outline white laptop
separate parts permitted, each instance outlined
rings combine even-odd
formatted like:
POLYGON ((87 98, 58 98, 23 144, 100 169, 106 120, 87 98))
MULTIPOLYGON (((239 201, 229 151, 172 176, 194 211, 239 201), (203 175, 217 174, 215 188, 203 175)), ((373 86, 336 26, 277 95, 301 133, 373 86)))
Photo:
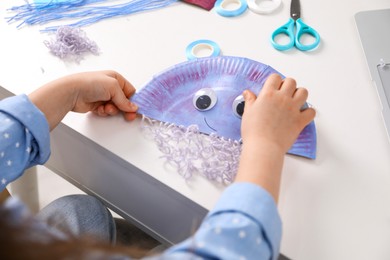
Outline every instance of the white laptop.
POLYGON ((390 141, 390 9, 379 10, 363 11, 356 14, 355 19, 364 52, 372 79, 376 86, 382 107, 382 112, 389 139, 390 141))

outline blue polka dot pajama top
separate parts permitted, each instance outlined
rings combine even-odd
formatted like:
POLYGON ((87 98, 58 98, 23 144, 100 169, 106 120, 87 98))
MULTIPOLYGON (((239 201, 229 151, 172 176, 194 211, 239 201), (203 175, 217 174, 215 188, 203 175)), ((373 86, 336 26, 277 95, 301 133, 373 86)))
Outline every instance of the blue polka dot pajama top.
MULTIPOLYGON (((216 205, 205 218, 197 231, 188 239, 164 251, 161 255, 152 257, 151 259, 220 259, 227 260, 278 259, 281 236, 281 222, 275 202, 268 192, 256 185, 249 183, 233 183, 225 189, 216 205)), ((0 190, 4 189, 6 185, 21 176, 26 168, 39 164, 43 164, 48 160, 50 153, 50 145, 49 126, 43 113, 30 101, 25 94, 0 100, 0 190)))

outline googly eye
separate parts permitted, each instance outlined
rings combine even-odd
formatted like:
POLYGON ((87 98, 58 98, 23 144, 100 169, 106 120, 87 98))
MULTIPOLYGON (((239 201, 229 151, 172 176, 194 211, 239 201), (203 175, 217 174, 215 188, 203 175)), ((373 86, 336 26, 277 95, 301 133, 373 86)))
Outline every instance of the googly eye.
POLYGON ((234 114, 240 118, 241 118, 244 112, 245 103, 244 98, 242 95, 240 95, 236 97, 232 104, 232 109, 234 114))
POLYGON ((217 101, 217 96, 213 89, 209 88, 203 88, 196 92, 193 98, 193 104, 195 107, 197 109, 201 111, 206 111, 214 107, 217 101))

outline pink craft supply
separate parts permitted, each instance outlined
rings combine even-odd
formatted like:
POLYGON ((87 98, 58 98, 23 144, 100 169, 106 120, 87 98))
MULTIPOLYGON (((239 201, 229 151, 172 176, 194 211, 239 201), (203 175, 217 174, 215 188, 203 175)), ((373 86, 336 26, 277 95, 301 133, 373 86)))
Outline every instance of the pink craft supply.
POLYGON ((183 0, 184 2, 199 6, 200 7, 209 11, 214 7, 216 0, 183 0))

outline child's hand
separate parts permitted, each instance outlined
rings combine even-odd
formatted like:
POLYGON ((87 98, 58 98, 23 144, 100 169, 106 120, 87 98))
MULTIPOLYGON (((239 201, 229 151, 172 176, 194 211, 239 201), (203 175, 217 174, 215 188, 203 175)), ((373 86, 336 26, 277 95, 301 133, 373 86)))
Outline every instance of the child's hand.
POLYGON ((302 106, 304 105, 308 96, 307 90, 303 88, 297 88, 295 80, 290 78, 282 80, 279 75, 273 74, 267 80, 257 99, 254 93, 248 90, 244 91, 245 108, 242 120, 242 135, 243 143, 252 142, 261 145, 271 145, 274 147, 279 148, 281 152, 286 153, 305 126, 313 120, 315 115, 315 110, 311 108, 306 109, 301 111, 302 106))
POLYGON ((86 112, 91 111, 100 116, 116 115, 119 111, 124 113, 125 119, 132 120, 136 117, 137 106, 129 101, 129 99, 135 92, 135 88, 120 74, 114 71, 101 71, 99 72, 89 72, 76 74, 69 76, 66 80, 75 82, 77 94, 75 97, 74 103, 72 111, 77 112, 86 112))
POLYGON ((75 74, 63 77, 50 82, 39 88, 29 95, 30 100, 44 113, 49 124, 51 130, 55 128, 58 124, 69 111, 79 112, 83 113, 91 111, 100 116, 114 115, 122 111, 126 120, 132 120, 136 118, 137 106, 129 101, 130 96, 134 94, 135 88, 121 75, 114 71, 100 71, 98 72, 88 72, 75 74))

